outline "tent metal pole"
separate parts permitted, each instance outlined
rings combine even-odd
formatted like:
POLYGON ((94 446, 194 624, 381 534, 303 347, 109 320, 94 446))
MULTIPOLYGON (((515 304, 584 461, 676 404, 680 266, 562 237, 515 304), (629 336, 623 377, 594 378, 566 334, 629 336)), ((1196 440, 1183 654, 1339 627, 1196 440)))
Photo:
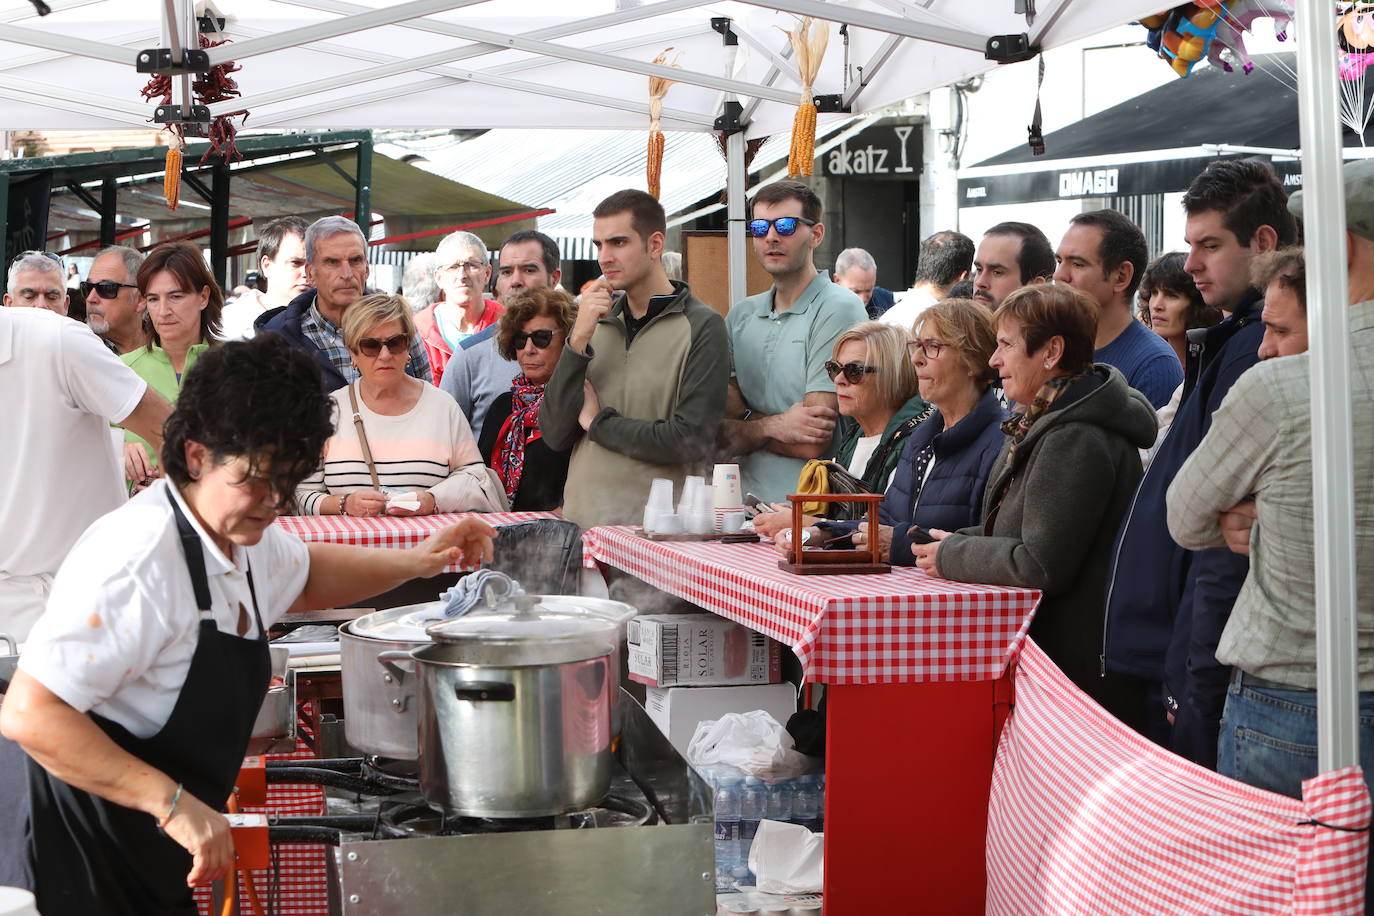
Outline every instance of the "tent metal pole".
MULTIPOLYGON (((741 123, 748 125, 752 122, 754 114, 761 103, 761 99, 755 98, 745 103, 741 116, 741 123)), ((776 66, 770 66, 760 85, 772 86, 784 71, 776 66)), ((790 40, 783 49, 780 56, 784 59, 790 58, 792 52, 790 40)))
POLYGON ((100 60, 132 67, 136 64, 137 51, 98 41, 7 24, 0 24, 0 41, 23 45, 49 51, 59 51, 72 56, 100 60))
POLYGON ((825 0, 739 0, 747 4, 881 32, 930 41, 934 43, 984 53, 988 36, 936 24, 883 14, 825 0))
POLYGON ((362 231, 365 238, 370 238, 372 221, 371 198, 372 164, 374 145, 372 138, 359 141, 357 148, 354 219, 362 231))
POLYGON ((102 180, 101 186, 100 228, 100 240, 102 247, 116 244, 116 223, 118 200, 116 179, 107 177, 102 180))
POLYGON ((10 251, 8 225, 10 177, 8 172, 0 173, 0 240, 4 247, 3 255, 5 263, 9 263, 12 256, 16 255, 17 251, 10 251))
POLYGON ((212 161, 210 248, 210 259, 215 278, 221 289, 228 289, 228 266, 230 191, 231 178, 228 162, 224 156, 215 156, 212 161))
POLYGON ((728 287, 730 305, 738 302, 747 295, 747 260, 748 254, 745 238, 745 197, 747 177, 744 160, 747 138, 742 130, 727 134, 726 143, 727 175, 727 219, 728 287))
MULTIPOLYGON (((799 86, 800 82, 795 68, 790 61, 765 43, 741 27, 737 23, 732 25, 731 30, 742 40, 769 61, 780 74, 799 86)), ((785 44, 790 52, 790 40, 785 44)))
POLYGON ((1352 408, 1348 384, 1350 364, 1348 290, 1345 256, 1347 245, 1335 44, 1329 0, 1297 0, 1297 60, 1301 147, 1303 151, 1303 196, 1307 278, 1316 597, 1318 741, 1318 770, 1326 771, 1358 763, 1358 734, 1354 492, 1353 479, 1352 408))
POLYGON ((860 67, 861 76, 843 96, 843 103, 846 109, 850 109, 857 98, 887 62, 902 40, 900 36, 889 35, 866 64, 860 67))

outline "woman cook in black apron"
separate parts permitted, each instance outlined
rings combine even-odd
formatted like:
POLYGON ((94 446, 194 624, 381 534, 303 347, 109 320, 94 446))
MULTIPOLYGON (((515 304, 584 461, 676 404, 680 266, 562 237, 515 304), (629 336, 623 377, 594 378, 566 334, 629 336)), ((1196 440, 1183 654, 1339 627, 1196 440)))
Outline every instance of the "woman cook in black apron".
POLYGON ((409 551, 306 544, 270 525, 298 483, 314 470, 331 427, 330 405, 313 362, 273 334, 226 345, 207 353, 187 377, 174 415, 167 421, 163 466, 168 476, 89 528, 57 574, 47 612, 33 632, 0 711, 0 731, 28 752, 29 861, 40 911, 47 916, 115 914, 193 914, 191 887, 223 877, 233 859, 232 839, 221 809, 230 793, 270 677, 265 628, 288 610, 342 606, 419 576, 432 576, 460 557, 467 563, 490 554, 493 528, 473 519, 449 528, 409 551))

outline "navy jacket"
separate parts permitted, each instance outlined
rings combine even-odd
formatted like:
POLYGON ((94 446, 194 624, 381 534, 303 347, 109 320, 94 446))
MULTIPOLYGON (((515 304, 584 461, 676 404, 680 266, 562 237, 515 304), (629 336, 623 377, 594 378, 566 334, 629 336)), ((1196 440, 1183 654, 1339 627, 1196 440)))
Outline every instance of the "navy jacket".
MULTIPOLYGON (((1006 438, 1000 426, 1008 414, 989 387, 971 413, 949 430, 945 430, 943 415, 937 410, 913 430, 905 445, 880 510, 880 523, 894 528, 890 560, 893 565, 912 566, 914 562, 907 531, 913 524, 950 531, 978 524, 982 516, 983 496, 987 479, 1006 438), (915 460, 920 451, 933 440, 935 447, 935 460, 916 505, 912 505, 915 460)), ((825 526, 836 534, 857 528, 858 522, 830 522, 825 526)))
POLYGON ((315 301, 316 289, 310 289, 293 299, 287 306, 264 311, 253 323, 257 333, 269 332, 279 334, 293 346, 309 355, 321 369, 325 392, 331 392, 345 386, 348 381, 335 368, 328 356, 305 335, 301 327, 302 320, 315 301))
MULTIPOLYGON (((1103 658, 1105 669, 1166 683, 1181 704, 1190 646, 1197 636, 1210 645, 1211 667, 1216 669, 1215 646, 1249 564, 1246 558, 1222 549, 1192 552, 1179 547, 1168 533, 1166 493, 1176 473, 1210 428, 1211 417, 1237 378, 1258 361, 1257 350, 1264 331, 1259 319, 1262 306, 1261 295, 1253 289, 1229 318, 1190 340, 1189 365, 1182 402, 1167 436, 1141 482, 1117 540, 1107 595, 1103 658)), ((1206 666, 1201 655, 1196 655, 1200 669, 1206 666)), ((1224 695, 1224 674, 1220 685, 1224 695)))

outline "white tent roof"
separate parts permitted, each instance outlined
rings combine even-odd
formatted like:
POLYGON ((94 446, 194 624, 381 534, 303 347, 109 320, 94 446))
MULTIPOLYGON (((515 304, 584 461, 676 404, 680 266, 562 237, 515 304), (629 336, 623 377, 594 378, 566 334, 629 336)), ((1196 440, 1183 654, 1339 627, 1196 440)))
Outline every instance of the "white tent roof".
MULTIPOLYGON (((750 136, 786 131, 790 126, 800 87, 785 34, 800 13, 829 21, 830 47, 813 91, 839 95, 858 114, 986 70, 984 46, 989 35, 1027 33, 1032 42, 1048 48, 1155 11, 1161 0, 1037 0, 1034 24, 1013 12, 1014 0, 857 0, 759 0, 713 3, 679 0, 422 0, 393 4, 344 0, 217 0, 232 45, 210 50, 212 64, 236 59, 243 98, 211 106, 213 115, 248 108, 252 128, 403 128, 434 127, 643 128, 647 120, 647 76, 677 75, 662 112, 664 130, 710 130, 726 98, 740 98, 750 136), (680 56, 681 71, 657 70, 648 62, 670 45, 680 56), (711 25, 714 17, 728 17, 739 42, 729 48, 711 25)), ((52 14, 39 18, 27 3, 0 12, 0 127, 11 129, 144 127, 153 106, 139 95, 147 77, 134 71, 137 50, 162 46, 162 3, 145 0, 54 0, 52 14)), ((164 0, 187 15, 188 0, 164 0)))

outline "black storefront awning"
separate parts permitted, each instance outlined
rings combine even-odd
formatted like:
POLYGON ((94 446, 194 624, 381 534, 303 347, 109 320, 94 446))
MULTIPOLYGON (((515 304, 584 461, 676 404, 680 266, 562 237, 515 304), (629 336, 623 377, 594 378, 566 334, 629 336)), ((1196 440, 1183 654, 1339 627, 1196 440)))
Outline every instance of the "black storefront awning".
MULTIPOLYGON (((959 206, 979 206, 1086 197, 1181 192, 1216 153, 1204 149, 1209 145, 1289 150, 1300 146, 1297 96, 1288 73, 1296 65, 1295 53, 1255 56, 1256 69, 1249 74, 1206 67, 1045 136, 1048 158, 1033 156, 1025 143, 976 164, 973 168, 998 167, 997 174, 959 179, 959 206), (1139 161, 1154 150, 1160 152, 1157 160, 1139 161), (1027 165, 1025 173, 1007 167, 1027 165)), ((1300 161, 1281 159, 1272 163, 1288 187, 1300 186, 1300 161)), ((1346 146, 1361 147, 1360 137, 1347 128, 1343 129, 1346 146)))

